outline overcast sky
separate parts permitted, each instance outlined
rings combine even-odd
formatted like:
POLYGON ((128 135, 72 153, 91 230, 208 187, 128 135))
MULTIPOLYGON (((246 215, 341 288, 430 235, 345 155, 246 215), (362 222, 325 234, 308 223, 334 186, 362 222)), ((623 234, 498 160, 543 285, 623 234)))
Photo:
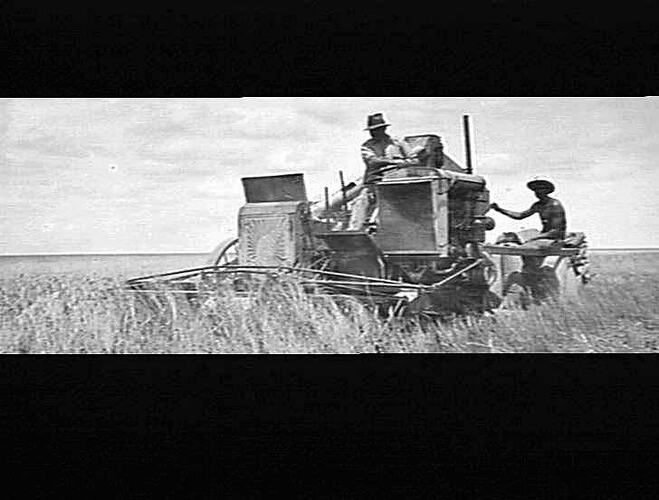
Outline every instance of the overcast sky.
MULTIPOLYGON (((464 149, 461 125, 462 114, 473 116, 475 171, 487 178, 493 201, 508 209, 525 210, 535 201, 525 185, 528 178, 547 174, 558 184, 555 196, 563 202, 568 212, 568 230, 585 230, 593 247, 659 247, 659 205, 657 194, 659 146, 659 99, 625 98, 246 98, 236 99, 0 99, 0 253, 157 252, 208 252, 222 239, 235 235, 237 211, 244 202, 240 177, 285 173, 305 173, 309 195, 319 199, 326 184, 338 190, 338 170, 343 170, 348 178, 357 178, 364 172, 358 149, 368 135, 363 130, 368 113, 383 112, 393 124, 390 133, 400 136, 431 132, 442 136, 447 153, 464 165, 464 149)), ((503 230, 540 226, 536 217, 518 223, 495 213, 498 226, 489 236, 492 240, 503 230)))

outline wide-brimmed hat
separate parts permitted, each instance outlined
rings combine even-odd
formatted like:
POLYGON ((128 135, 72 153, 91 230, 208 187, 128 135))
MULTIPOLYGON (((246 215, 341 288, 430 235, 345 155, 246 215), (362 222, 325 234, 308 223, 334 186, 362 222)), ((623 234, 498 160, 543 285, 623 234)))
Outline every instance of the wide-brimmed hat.
POLYGON ((382 113, 378 113, 368 116, 367 125, 366 131, 367 131, 379 128, 387 127, 391 125, 387 122, 382 113))
POLYGON ((548 194, 555 191, 555 185, 551 181, 544 177, 537 177, 527 183, 527 187, 533 191, 542 190, 546 191, 548 194))

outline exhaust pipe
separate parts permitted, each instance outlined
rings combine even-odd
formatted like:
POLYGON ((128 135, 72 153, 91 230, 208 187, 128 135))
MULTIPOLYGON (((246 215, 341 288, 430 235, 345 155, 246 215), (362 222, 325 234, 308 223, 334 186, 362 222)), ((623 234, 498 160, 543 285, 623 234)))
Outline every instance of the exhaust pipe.
POLYGON ((356 198, 360 193, 362 189, 361 182, 351 182, 343 189, 333 194, 329 195, 329 205, 323 201, 318 201, 311 204, 311 213, 314 218, 321 219, 326 217, 330 214, 341 209, 356 198))
POLYGON ((470 118, 468 114, 463 116, 464 134, 465 138, 466 158, 467 173, 471 175, 473 172, 472 158, 471 151, 470 123, 470 118))

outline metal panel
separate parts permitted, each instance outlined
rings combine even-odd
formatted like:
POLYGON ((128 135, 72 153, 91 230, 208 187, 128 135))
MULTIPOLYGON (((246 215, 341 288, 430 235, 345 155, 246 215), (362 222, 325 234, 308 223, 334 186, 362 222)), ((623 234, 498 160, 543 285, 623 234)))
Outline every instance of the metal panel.
POLYGON ((444 163, 443 146, 440 137, 435 135, 419 135, 415 136, 408 136, 404 139, 411 149, 422 148, 425 150, 425 162, 424 166, 431 168, 441 168, 444 163))
POLYGON ((396 168, 396 169, 388 171, 383 175, 384 182, 395 180, 410 178, 433 177, 438 178, 438 169, 422 166, 412 166, 410 167, 396 168))
POLYGON ((295 201, 307 201, 307 197, 303 174, 292 174, 286 175, 251 178, 243 178, 242 181, 246 199, 248 203, 278 202, 295 201))
POLYGON ((460 173, 464 173, 467 171, 461 167, 448 155, 444 153, 443 158, 443 162, 442 169, 447 171, 451 171, 460 173))
POLYGON ((446 215, 448 209, 441 204, 446 202, 446 195, 440 192, 440 182, 434 179, 412 181, 407 179, 396 183, 384 183, 377 186, 377 196, 379 212, 379 224, 376 236, 376 241, 384 253, 391 251, 400 252, 404 251, 417 252, 438 252, 447 241, 446 230, 447 222, 438 219, 446 215))
POLYGON ((449 253, 450 230, 449 225, 449 195, 450 183, 448 179, 442 179, 433 184, 434 214, 434 222, 436 249, 439 250, 442 257, 447 257, 449 253))
POLYGON ((293 265, 295 258, 295 239, 288 216, 279 216, 269 217, 264 217, 245 219, 241 225, 239 243, 239 263, 246 265, 270 265, 274 266, 293 265))
POLYGON ((329 248, 336 251, 351 252, 358 252, 371 253, 376 255, 380 252, 378 247, 374 240, 366 233, 351 231, 332 231, 334 232, 320 233, 315 236, 325 240, 329 248))
POLYGON ((299 260, 306 245, 302 226, 304 202, 249 204, 242 208, 239 215, 239 240, 238 257, 240 265, 292 266, 299 260))
POLYGON ((334 253, 332 260, 336 266, 335 270, 342 273, 359 275, 379 278, 383 277, 383 266, 382 255, 377 245, 371 237, 364 233, 350 231, 338 232, 320 233, 315 236, 323 240, 334 253))

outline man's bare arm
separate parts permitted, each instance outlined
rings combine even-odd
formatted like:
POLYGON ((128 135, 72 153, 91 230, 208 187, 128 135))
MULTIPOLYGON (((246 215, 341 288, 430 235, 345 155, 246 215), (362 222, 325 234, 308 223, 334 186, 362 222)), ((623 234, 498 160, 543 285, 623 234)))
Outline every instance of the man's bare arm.
POLYGON ((504 215, 516 220, 522 220, 527 218, 537 213, 537 209, 533 206, 529 209, 523 212, 516 212, 504 209, 500 207, 495 203, 490 204, 490 209, 494 210, 504 215))

